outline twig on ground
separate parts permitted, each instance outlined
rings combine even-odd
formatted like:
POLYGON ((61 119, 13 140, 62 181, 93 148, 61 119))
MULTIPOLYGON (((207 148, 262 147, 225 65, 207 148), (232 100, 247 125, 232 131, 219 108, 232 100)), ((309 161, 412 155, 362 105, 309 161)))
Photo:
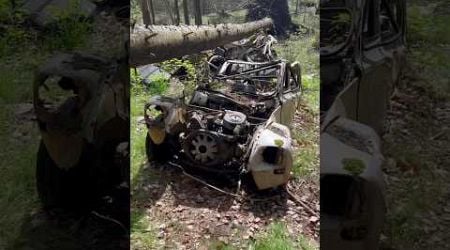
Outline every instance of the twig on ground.
POLYGON ((287 184, 285 189, 288 194, 289 194, 292 199, 304 208, 312 215, 315 215, 316 213, 308 204, 304 202, 294 194, 293 193, 289 188, 289 184, 287 184))
POLYGON ((118 225, 127 233, 128 233, 128 231, 126 227, 120 222, 117 220, 107 216, 101 214, 95 211, 91 211, 92 214, 104 220, 105 220, 109 221, 118 225))

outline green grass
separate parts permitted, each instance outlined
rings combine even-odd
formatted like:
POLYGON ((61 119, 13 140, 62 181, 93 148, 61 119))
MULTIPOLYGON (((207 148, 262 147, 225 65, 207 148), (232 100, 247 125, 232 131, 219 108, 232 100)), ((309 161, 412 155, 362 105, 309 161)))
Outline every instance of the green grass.
POLYGON ((2 148, 0 151, 0 175, 3 179, 0 183, 0 208, 2 212, 0 216, 0 249, 5 249, 7 245, 12 243, 19 234, 24 219, 30 214, 32 210, 38 208, 39 206, 35 189, 35 158, 39 141, 39 137, 35 122, 18 120, 14 112, 16 105, 24 103, 30 103, 32 99, 32 85, 35 67, 39 64, 43 56, 39 53, 31 48, 16 53, 15 57, 1 57, 0 62, 0 94, 0 138, 2 142, 2 148), (19 133, 24 133, 24 136, 15 136, 19 133))
MULTIPOLYGON (((445 192, 443 189, 445 181, 437 172, 436 153, 432 141, 423 141, 419 148, 414 138, 408 138, 402 143, 392 142, 388 139, 384 146, 386 154, 395 159, 398 164, 405 164, 410 167, 414 166, 419 170, 410 176, 406 173, 394 174, 397 179, 388 188, 389 192, 387 196, 388 210, 384 234, 388 237, 389 243, 394 249, 414 249, 414 243, 424 237, 424 229, 423 220, 418 216, 425 215, 435 207, 439 207, 438 201, 445 192)), ((434 101, 450 101, 450 91, 449 78, 450 56, 447 52, 449 47, 449 35, 448 14, 438 13, 441 11, 440 4, 445 4, 445 1, 430 1, 426 3, 418 1, 409 2, 408 11, 408 30, 407 35, 408 49, 407 62, 411 68, 406 72, 413 80, 408 82, 413 86, 420 87, 425 91, 425 95, 430 97, 434 101)), ((421 118, 408 123, 408 130, 416 134, 426 133, 433 128, 427 127, 435 121, 426 120, 429 115, 420 114, 421 118)), ((394 136, 401 131, 394 131, 394 136)))
POLYGON ((40 137, 35 121, 23 120, 15 114, 17 105, 21 105, 32 102, 32 85, 37 68, 56 50, 69 50, 86 46, 86 40, 90 35, 87 22, 80 22, 66 16, 65 20, 59 24, 58 30, 37 31, 32 28, 22 24, 24 17, 20 13, 12 16, 4 1, 0 5, 0 19, 6 32, 0 33, 0 107, 0 138, 2 145, 0 152, 0 175, 2 179, 0 183, 0 208, 2 212, 0 216, 0 249, 5 249, 8 245, 13 243, 20 233, 21 227, 27 217, 35 210, 41 208, 37 196, 35 186, 35 160, 40 137))
POLYGON ((386 223, 385 232, 390 239, 390 243, 395 247, 401 249, 413 249, 413 245, 416 240, 420 238, 423 233, 422 222, 417 215, 421 214, 438 205, 438 199, 445 192, 441 189, 444 186, 445 180, 435 174, 437 166, 432 155, 427 155, 415 149, 414 145, 394 145, 388 144, 387 152, 394 157, 397 161, 410 166, 420 166, 420 171, 413 176, 404 176, 395 182, 395 187, 390 188, 393 193, 388 196, 388 211, 386 223))
POLYGON ((304 250, 312 250, 319 248, 313 244, 308 239, 301 235, 296 238, 290 237, 285 224, 280 222, 276 222, 269 225, 266 231, 256 238, 256 240, 249 245, 248 249, 255 250, 295 250, 299 249, 304 250))
POLYGON ((0 183, 0 208, 2 212, 0 215, 0 249, 5 249, 19 234, 24 219, 34 208, 38 207, 37 197, 35 190, 35 181, 34 177, 35 167, 35 157, 37 150, 37 133, 30 127, 25 127, 23 131, 30 131, 29 140, 23 142, 19 142, 14 138, 10 136, 17 127, 23 124, 14 124, 13 120, 14 118, 13 109, 0 101, 2 108, 0 111, 0 139, 3 143, 0 152, 0 175, 3 179, 0 183))
POLYGON ((144 125, 138 123, 138 118, 143 116, 144 109, 144 105, 148 102, 151 96, 150 92, 146 91, 142 85, 132 84, 131 95, 130 107, 131 123, 130 129, 131 139, 131 179, 132 185, 134 187, 136 178, 141 168, 146 162, 145 143, 145 139, 147 131, 144 125))
POLYGON ((156 233, 150 222, 150 219, 144 216, 144 214, 140 211, 132 210, 131 215, 131 235, 132 249, 154 249, 154 247, 157 243, 156 233))
POLYGON ((450 98, 450 86, 449 82, 450 74, 448 70, 450 67, 450 54, 447 52, 450 44, 450 27, 448 24, 449 14, 440 13, 441 4, 445 5, 445 1, 431 1, 428 5, 420 4, 416 4, 412 3, 408 6, 407 19, 408 26, 407 41, 410 47, 410 51, 408 59, 413 66, 421 69, 419 74, 424 81, 416 81, 417 84, 431 93, 434 97, 448 99, 450 98))
MULTIPOLYGON (((278 56, 291 62, 298 61, 302 68, 302 83, 303 91, 301 103, 305 107, 300 110, 300 115, 303 122, 301 127, 292 130, 293 137, 297 142, 300 145, 294 154, 294 164, 293 169, 294 177, 299 178, 303 178, 312 176, 318 172, 319 160, 319 148, 318 144, 319 140, 318 133, 319 97, 320 86, 319 73, 319 54, 317 49, 315 48, 317 36, 313 33, 308 35, 292 34, 290 38, 280 42, 275 48, 278 56)), ((301 17, 293 18, 294 22, 301 22, 301 17)), ((310 22, 311 27, 317 27, 318 23, 310 22)))
MULTIPOLYGON (((157 75, 151 78, 153 81, 148 88, 141 83, 141 77, 135 73, 134 69, 130 69, 131 79, 130 117, 131 123, 130 129, 131 153, 130 160, 131 164, 130 171, 132 191, 138 186, 142 178, 155 178, 151 176, 140 176, 143 168, 147 163, 147 159, 145 145, 145 141, 147 129, 144 124, 139 123, 138 119, 142 118, 144 114, 144 106, 153 95, 166 93, 168 86, 167 79, 160 75, 157 75)), ((145 209, 139 204, 140 194, 133 194, 131 205, 131 237, 132 249, 154 249, 157 243, 156 233, 152 226, 151 219, 145 216, 145 209)))

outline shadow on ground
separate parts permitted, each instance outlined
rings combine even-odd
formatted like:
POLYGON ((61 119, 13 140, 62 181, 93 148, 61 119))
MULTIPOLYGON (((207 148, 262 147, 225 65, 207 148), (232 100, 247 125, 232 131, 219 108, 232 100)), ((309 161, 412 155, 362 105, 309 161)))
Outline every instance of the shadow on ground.
POLYGON ((129 249, 129 232, 128 227, 129 215, 128 211, 129 205, 128 200, 128 194, 118 192, 111 195, 107 201, 103 201, 93 210, 82 212, 69 212, 59 209, 45 210, 40 208, 28 215, 23 222, 20 232, 16 239, 7 249, 41 250, 62 249, 74 250, 83 249, 129 249))

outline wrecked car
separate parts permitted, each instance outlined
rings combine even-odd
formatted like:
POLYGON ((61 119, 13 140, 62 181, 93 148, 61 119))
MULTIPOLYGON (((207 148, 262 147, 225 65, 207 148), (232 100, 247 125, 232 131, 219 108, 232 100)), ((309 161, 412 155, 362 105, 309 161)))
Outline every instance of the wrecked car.
POLYGON ((405 53, 405 0, 363 0, 359 1, 323 0, 321 4, 321 60, 321 181, 321 249, 378 249, 385 213, 385 185, 382 169, 384 161, 380 136, 385 128, 384 124, 390 95, 399 80, 405 53))
POLYGON ((33 86, 33 100, 36 117, 42 139, 38 150, 36 175, 37 189, 40 199, 45 207, 77 207, 88 205, 115 187, 127 188, 129 181, 128 151, 129 137, 129 93, 128 69, 126 60, 112 60, 81 53, 60 53, 51 58, 38 70, 33 86))
POLYGON ((276 38, 271 35, 266 33, 265 31, 262 31, 249 38, 240 40, 220 47, 215 48, 212 55, 208 58, 207 62, 209 67, 210 73, 218 73, 218 71, 226 60, 240 60, 250 62, 267 62, 271 61, 276 60, 277 56, 276 51, 272 49, 274 45, 278 42, 276 38))
POLYGON ((288 181, 293 162, 292 141, 289 127, 298 105, 301 92, 301 74, 300 65, 296 62, 291 64, 284 60, 277 60, 265 62, 251 62, 239 60, 226 60, 211 80, 198 85, 189 100, 185 98, 172 98, 155 95, 147 104, 144 111, 145 122, 148 128, 146 147, 149 159, 164 162, 175 162, 181 165, 219 173, 250 173, 258 189, 265 189, 280 186, 288 181))

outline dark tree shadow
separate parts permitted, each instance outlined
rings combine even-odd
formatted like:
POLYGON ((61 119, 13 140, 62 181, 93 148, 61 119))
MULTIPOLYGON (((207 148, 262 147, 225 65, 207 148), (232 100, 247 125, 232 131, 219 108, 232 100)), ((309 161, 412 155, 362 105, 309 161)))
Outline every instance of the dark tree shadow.
MULTIPOLYGON (((175 207, 180 206, 195 208, 205 208, 221 212, 225 212, 230 210, 234 204, 238 203, 239 207, 238 212, 245 214, 252 214, 263 221, 275 220, 284 216, 287 211, 287 195, 283 188, 279 188, 268 190, 258 191, 255 184, 250 176, 246 175, 242 176, 241 183, 242 197, 236 197, 223 193, 212 188, 183 174, 182 170, 168 164, 158 164, 152 163, 143 169, 136 175, 138 180, 133 191, 131 204, 135 211, 132 216, 138 216, 131 221, 141 219, 146 210, 158 204, 159 200, 163 202, 165 192, 171 192, 173 195, 175 207)), ((196 169, 189 168, 185 168, 187 173, 204 181, 231 194, 236 193, 238 186, 238 175, 229 175, 213 173, 196 169)))
POLYGON ((22 225, 19 233, 16 239, 7 249, 28 249, 32 250, 63 249, 73 250, 84 249, 129 249, 129 193, 128 189, 116 190, 99 202, 91 209, 84 211, 71 212, 61 209, 49 209, 45 210, 41 208, 26 217, 22 225))

